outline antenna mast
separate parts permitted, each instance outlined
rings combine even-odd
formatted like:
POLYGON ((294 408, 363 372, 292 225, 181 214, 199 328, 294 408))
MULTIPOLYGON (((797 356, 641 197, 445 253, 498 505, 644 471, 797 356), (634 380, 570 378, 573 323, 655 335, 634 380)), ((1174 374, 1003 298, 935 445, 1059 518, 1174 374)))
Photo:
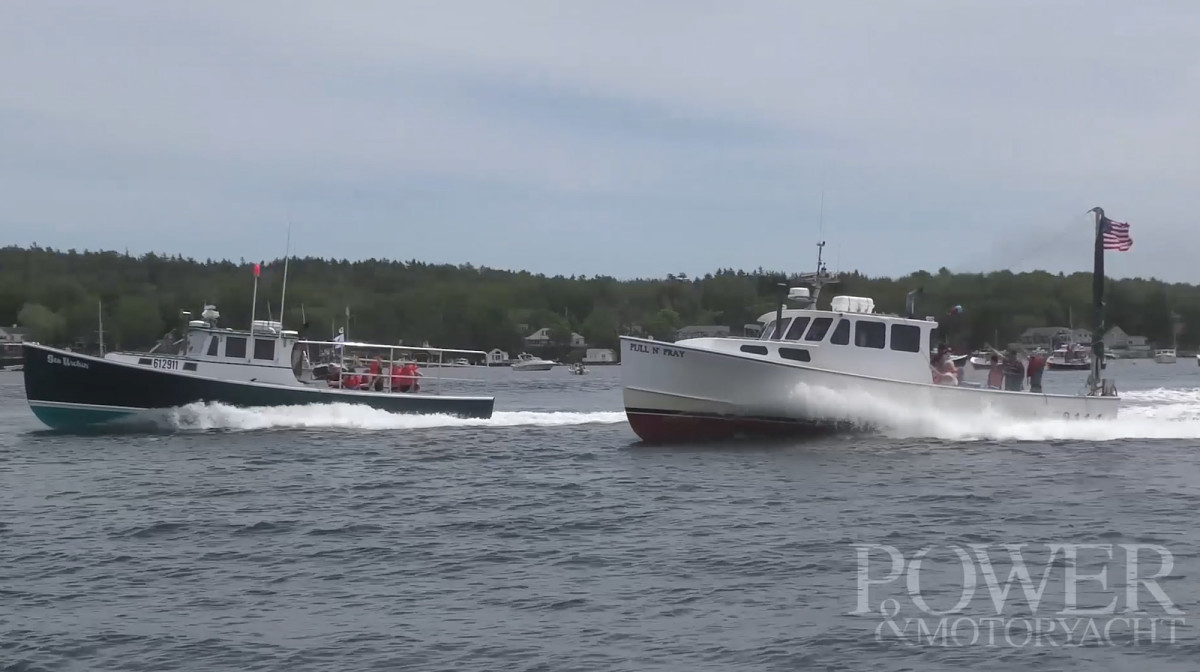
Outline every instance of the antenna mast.
POLYGON ((98 329, 99 351, 100 356, 104 357, 104 342, 103 319, 102 299, 98 299, 98 329))
POLYGON ((286 295, 286 289, 288 270, 288 263, 290 259, 290 235, 291 227, 289 214, 289 222, 285 252, 285 264, 283 274, 283 280, 281 300, 280 327, 282 333, 283 326, 286 295))

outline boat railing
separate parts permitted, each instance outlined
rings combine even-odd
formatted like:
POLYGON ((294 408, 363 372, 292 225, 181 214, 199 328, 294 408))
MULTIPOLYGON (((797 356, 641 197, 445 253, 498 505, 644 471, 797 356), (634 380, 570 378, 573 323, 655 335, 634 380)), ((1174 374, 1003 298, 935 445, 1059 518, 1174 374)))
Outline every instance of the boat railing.
MULTIPOLYGON (((310 361, 310 366, 338 365, 337 388, 359 391, 390 392, 405 393, 401 390, 393 390, 393 377, 402 377, 395 368, 409 363, 418 365, 418 373, 422 368, 439 370, 433 375, 428 376, 423 373, 418 377, 433 380, 433 394, 440 394, 442 382, 454 382, 475 384, 489 382, 475 378, 465 378, 442 375, 446 369, 475 368, 491 369, 487 365, 488 353, 479 350, 362 342, 306 340, 297 340, 297 346, 302 346, 307 351, 309 346, 315 346, 324 351, 330 356, 330 361, 310 361), (380 360, 381 370, 377 377, 382 380, 378 390, 369 377, 367 381, 368 387, 347 387, 347 381, 353 377, 371 376, 369 369, 370 364, 377 356, 380 360), (463 365, 455 362, 459 355, 473 355, 480 363, 463 365), (422 355, 426 356, 424 360, 418 359, 422 355)), ((328 373, 324 380, 333 382, 328 373)))

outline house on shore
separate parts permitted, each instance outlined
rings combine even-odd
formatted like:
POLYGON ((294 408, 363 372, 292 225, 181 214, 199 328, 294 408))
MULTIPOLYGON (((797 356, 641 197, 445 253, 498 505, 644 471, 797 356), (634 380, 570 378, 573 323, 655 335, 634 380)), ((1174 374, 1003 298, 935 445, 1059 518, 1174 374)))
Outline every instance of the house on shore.
POLYGON ((1147 337, 1128 334, 1118 326, 1113 326, 1104 334, 1103 339, 1106 349, 1123 358, 1148 358, 1153 356, 1153 348, 1147 337))
POLYGON ((505 366, 511 364, 509 353, 498 348, 495 348, 487 353, 486 362, 488 366, 505 366))
MULTIPOLYGON (((523 340, 527 348, 533 348, 546 347, 552 345, 549 333, 549 328, 544 327, 532 333, 523 340)), ((570 347, 575 348, 586 348, 586 339, 578 333, 572 332, 571 336, 570 347)))
POLYGON ((619 363, 616 354, 612 349, 604 348, 588 348, 582 361, 586 364, 593 365, 600 365, 615 364, 619 363))
POLYGON ((730 336, 730 327, 723 325, 693 325, 684 327, 676 331, 676 340, 706 337, 725 338, 730 336))

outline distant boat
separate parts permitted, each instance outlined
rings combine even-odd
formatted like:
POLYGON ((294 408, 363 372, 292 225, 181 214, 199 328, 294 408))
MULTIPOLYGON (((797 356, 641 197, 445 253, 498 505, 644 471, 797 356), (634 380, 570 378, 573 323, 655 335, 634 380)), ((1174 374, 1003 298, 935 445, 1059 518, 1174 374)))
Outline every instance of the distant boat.
POLYGON ((988 351, 977 351, 971 354, 969 361, 973 369, 978 370, 990 369, 992 365, 992 358, 995 354, 988 351))
POLYGON ((1174 364, 1177 360, 1176 349, 1161 349, 1154 352, 1154 362, 1161 364, 1174 364))
POLYGON ((1072 344, 1068 344, 1057 349, 1047 358, 1046 367, 1051 370, 1088 370, 1091 366, 1091 356, 1086 348, 1072 344))
POLYGON ((551 370, 556 364, 556 362, 544 360, 527 353, 520 353, 516 361, 512 364, 511 368, 516 371, 544 371, 551 370))

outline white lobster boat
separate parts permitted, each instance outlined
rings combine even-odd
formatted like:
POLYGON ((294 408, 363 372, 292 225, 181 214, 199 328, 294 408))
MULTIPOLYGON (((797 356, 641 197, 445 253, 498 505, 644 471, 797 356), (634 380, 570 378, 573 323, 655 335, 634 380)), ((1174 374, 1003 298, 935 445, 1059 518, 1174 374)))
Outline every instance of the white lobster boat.
POLYGON ((816 308, 821 286, 838 280, 822 270, 800 278, 813 288, 791 287, 787 297, 799 307, 780 309, 759 319, 768 323, 759 338, 695 338, 671 343, 621 336, 623 401, 631 429, 646 442, 694 441, 750 435, 811 434, 846 429, 871 429, 864 419, 863 406, 883 402, 908 408, 923 407, 954 415, 994 412, 1019 418, 1115 418, 1120 404, 1113 381, 1101 380, 1097 366, 1086 394, 1070 395, 997 390, 971 386, 934 384, 929 354, 939 342, 936 320, 913 317, 910 303, 907 316, 880 314, 869 297, 835 296, 828 311, 816 308))

